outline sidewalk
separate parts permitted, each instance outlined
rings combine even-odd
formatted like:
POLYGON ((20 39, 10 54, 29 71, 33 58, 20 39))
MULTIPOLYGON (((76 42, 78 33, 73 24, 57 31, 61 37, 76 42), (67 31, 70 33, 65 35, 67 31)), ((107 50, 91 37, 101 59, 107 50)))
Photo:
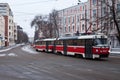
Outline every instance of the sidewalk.
POLYGON ((120 54, 120 48, 112 48, 110 51, 111 54, 120 54))
POLYGON ((13 45, 5 47, 0 48, 0 52, 2 52, 10 50, 21 45, 22 44, 16 44, 14 45, 13 45))

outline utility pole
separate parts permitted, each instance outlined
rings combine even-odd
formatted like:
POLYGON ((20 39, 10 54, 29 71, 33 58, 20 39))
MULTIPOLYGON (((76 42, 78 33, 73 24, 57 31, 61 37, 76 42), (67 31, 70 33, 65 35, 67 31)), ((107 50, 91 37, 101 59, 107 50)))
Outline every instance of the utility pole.
POLYGON ((85 7, 85 33, 87 33, 87 15, 86 4, 85 7))
POLYGON ((101 34, 102 32, 102 0, 101 1, 101 34))
POLYGON ((87 5, 85 3, 85 33, 89 32, 88 31, 87 26, 87 20, 88 22, 87 15, 87 5))

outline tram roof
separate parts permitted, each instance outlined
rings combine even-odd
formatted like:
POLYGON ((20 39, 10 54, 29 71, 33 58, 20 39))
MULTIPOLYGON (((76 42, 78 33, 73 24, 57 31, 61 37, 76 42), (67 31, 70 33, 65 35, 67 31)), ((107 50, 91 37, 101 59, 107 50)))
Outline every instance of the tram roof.
POLYGON ((99 35, 101 34, 97 35, 83 35, 79 36, 67 37, 63 37, 59 38, 59 40, 63 40, 72 39, 90 39, 99 38, 103 37, 101 38, 107 38, 107 36, 103 35, 99 35))
POLYGON ((46 38, 48 39, 43 39, 43 41, 55 41, 57 39, 55 38, 46 38))
POLYGON ((43 41, 53 41, 57 39, 55 38, 49 38, 45 39, 39 39, 34 42, 43 41))

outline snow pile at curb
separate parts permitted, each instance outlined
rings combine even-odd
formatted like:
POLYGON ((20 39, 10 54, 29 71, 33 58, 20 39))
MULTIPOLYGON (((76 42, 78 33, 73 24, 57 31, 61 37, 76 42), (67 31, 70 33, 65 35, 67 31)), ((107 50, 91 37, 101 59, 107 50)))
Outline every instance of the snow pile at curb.
POLYGON ((13 53, 9 53, 8 56, 17 56, 17 55, 13 53))
POLYGON ((4 52, 12 49, 13 48, 7 48, 9 49, 0 50, 0 52, 4 52))
POLYGON ((3 53, 5 54, 0 54, 0 57, 9 56, 13 57, 18 56, 14 53, 11 53, 7 54, 3 53))
POLYGON ((0 50, 0 52, 3 52, 8 51, 12 49, 21 45, 22 44, 19 44, 12 46, 6 49, 0 50))
POLYGON ((32 54, 37 54, 39 53, 33 50, 32 49, 29 45, 27 46, 22 47, 22 50, 32 54))
POLYGON ((6 54, 0 54, 0 57, 2 57, 6 56, 6 54))

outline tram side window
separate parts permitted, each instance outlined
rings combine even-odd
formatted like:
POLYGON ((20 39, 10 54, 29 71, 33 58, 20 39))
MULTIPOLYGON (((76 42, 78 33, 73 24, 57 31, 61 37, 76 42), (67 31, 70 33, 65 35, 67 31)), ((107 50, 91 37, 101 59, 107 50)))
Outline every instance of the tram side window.
POLYGON ((56 45, 63 45, 63 41, 56 41, 56 45))
POLYGON ((36 45, 37 45, 37 42, 33 43, 36 45))
POLYGON ((84 46, 85 44, 85 40, 84 39, 80 39, 78 40, 68 40, 67 43, 68 45, 77 46, 84 46))
POLYGON ((40 42, 41 45, 45 45, 45 42, 40 42))
POLYGON ((67 45, 72 45, 72 43, 73 45, 72 40, 68 40, 66 41, 67 45))
POLYGON ((54 41, 50 41, 50 45, 54 45, 54 41))
POLYGON ((71 46, 77 45, 77 41, 75 40, 68 40, 67 43, 69 45, 73 45, 71 46))
POLYGON ((93 45, 93 40, 91 39, 86 40, 87 42, 87 44, 92 45, 93 45))
POLYGON ((50 40, 49 45, 53 45, 54 43, 55 42, 51 41, 50 40))
POLYGON ((80 46, 84 46, 85 44, 85 40, 84 39, 81 39, 77 40, 77 45, 80 46))
POLYGON ((39 41, 35 44, 40 45, 42 43, 39 41))

